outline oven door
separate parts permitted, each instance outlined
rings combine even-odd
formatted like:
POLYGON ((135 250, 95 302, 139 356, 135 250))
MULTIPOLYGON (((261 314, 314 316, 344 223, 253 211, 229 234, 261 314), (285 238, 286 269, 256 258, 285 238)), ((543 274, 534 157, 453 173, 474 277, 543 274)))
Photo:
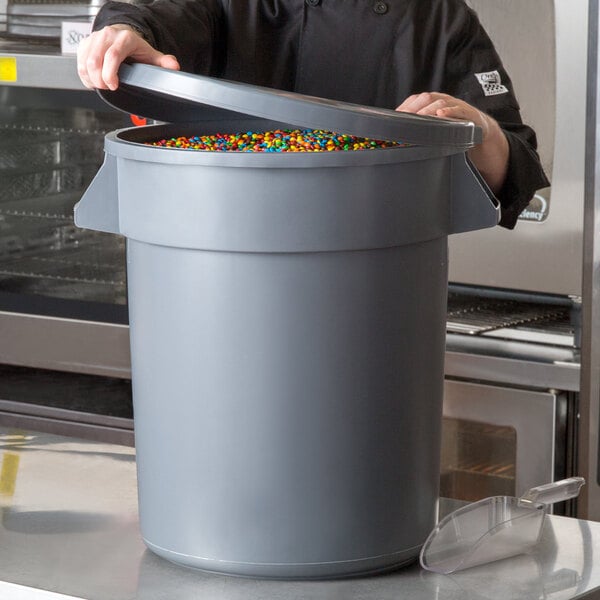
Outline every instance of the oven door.
POLYGON ((73 208, 102 164, 104 136, 108 131, 132 125, 128 116, 111 109, 95 94, 83 88, 76 78, 75 57, 60 55, 49 49, 45 53, 21 52, 9 52, 13 48, 21 48, 15 42, 0 47, 0 58, 13 60, 20 78, 13 84, 0 84, 0 363, 123 378, 129 378, 130 368, 124 240, 119 237, 78 228, 73 225, 73 208))
POLYGON ((450 380, 445 380, 441 480, 441 496, 470 501, 496 495, 519 496, 531 487, 550 482, 565 476, 567 395, 555 392, 537 391, 450 380))

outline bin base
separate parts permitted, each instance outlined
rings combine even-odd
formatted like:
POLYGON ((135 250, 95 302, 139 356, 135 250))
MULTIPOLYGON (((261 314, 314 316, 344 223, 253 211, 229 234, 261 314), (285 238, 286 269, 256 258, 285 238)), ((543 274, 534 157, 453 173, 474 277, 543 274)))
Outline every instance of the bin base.
POLYGON ((277 579, 329 579, 364 576, 377 574, 394 570, 410 564, 416 560, 422 545, 415 546, 403 551, 380 556, 354 560, 313 563, 262 563, 236 562, 198 557, 168 550, 143 539, 148 548, 160 557, 176 564, 203 571, 243 577, 277 579))

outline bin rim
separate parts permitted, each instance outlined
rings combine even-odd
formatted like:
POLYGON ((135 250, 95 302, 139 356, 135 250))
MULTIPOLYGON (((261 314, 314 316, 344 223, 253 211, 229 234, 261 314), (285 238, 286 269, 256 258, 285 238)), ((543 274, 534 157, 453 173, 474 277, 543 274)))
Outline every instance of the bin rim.
POLYGON ((170 123, 200 121, 205 119, 224 120, 249 115, 305 128, 326 130, 375 139, 403 142, 426 147, 444 146, 462 152, 482 141, 482 131, 473 122, 418 115, 387 109, 349 103, 206 76, 177 71, 140 63, 129 64, 123 63, 119 70, 119 87, 115 90, 96 90, 102 99, 111 106, 132 114, 170 123))
MULTIPOLYGON (((105 137, 105 152, 120 158, 144 162, 191 166, 214 166, 256 168, 323 168, 394 164, 442 158, 457 154, 456 148, 445 146, 426 148, 421 146, 393 147, 360 150, 349 152, 296 153, 232 152, 221 152, 162 147, 149 144, 152 139, 162 139, 161 133, 168 132, 173 124, 162 124, 120 129, 108 133, 105 137)), ((185 127, 199 126, 198 122, 180 126, 185 127)))

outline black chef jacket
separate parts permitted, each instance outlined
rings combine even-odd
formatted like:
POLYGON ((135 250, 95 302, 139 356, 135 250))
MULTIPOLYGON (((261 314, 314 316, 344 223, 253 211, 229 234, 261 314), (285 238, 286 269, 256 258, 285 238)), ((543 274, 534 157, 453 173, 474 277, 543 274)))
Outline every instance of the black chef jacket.
POLYGON ((343 101, 393 109, 411 94, 429 91, 443 92, 465 100, 496 119, 507 136, 510 148, 509 170, 505 185, 498 195, 501 206, 501 225, 511 229, 536 190, 549 185, 539 161, 535 133, 522 122, 511 82, 490 40, 473 11, 461 0, 138 0, 137 4, 109 1, 100 10, 93 25, 96 30, 110 24, 127 23, 140 30, 151 44, 162 52, 176 55, 184 71, 192 72, 343 101))

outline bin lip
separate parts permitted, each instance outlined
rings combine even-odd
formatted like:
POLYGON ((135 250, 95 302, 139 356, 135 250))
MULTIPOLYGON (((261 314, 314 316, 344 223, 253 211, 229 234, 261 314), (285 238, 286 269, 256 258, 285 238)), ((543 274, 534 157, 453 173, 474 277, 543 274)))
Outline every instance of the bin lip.
MULTIPOLYGON (((438 147, 434 148, 418 146, 378 148, 343 152, 300 153, 296 152, 267 153, 263 152, 217 152, 152 146, 141 141, 131 140, 126 137, 142 138, 154 129, 163 130, 170 125, 152 125, 121 129, 108 133, 105 137, 105 152, 116 157, 144 162, 191 166, 213 166, 259 168, 319 168, 379 165, 420 161, 447 157, 459 153, 455 147, 438 147)), ((149 135, 148 140, 162 138, 149 135)))
POLYGON ((207 111, 215 118, 223 120, 249 115, 311 129, 323 129, 367 138, 399 141, 426 147, 453 147, 457 153, 482 142, 482 131, 473 122, 438 118, 343 102, 172 70, 139 63, 131 64, 123 63, 119 70, 119 87, 115 90, 96 90, 102 99, 110 105, 126 112, 165 122, 177 123, 205 119, 207 111))

